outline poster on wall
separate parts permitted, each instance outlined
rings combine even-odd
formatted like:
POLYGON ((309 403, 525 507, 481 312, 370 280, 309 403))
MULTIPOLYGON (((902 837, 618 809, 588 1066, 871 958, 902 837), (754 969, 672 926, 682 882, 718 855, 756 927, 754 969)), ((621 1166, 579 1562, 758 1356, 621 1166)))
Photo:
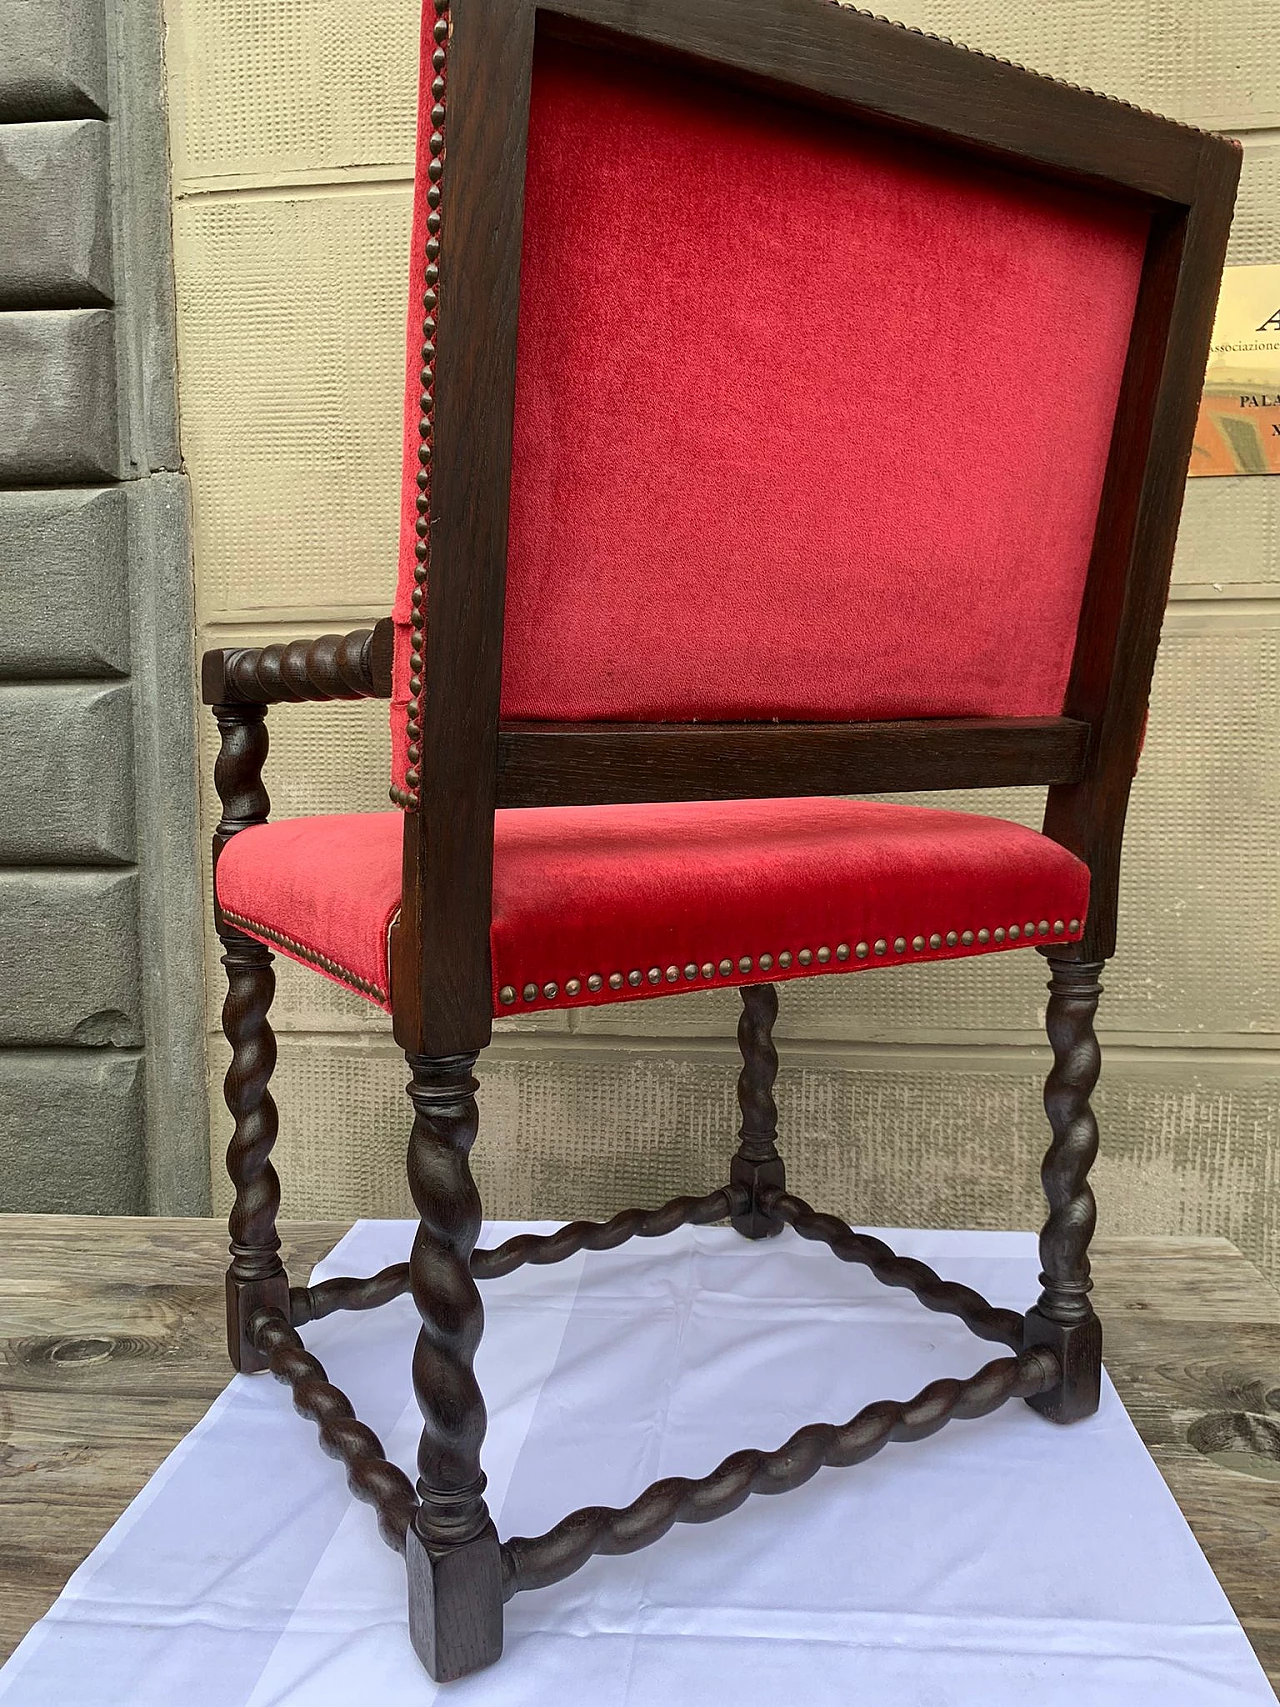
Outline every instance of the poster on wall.
POLYGON ((1280 264, 1228 267, 1223 276, 1189 471, 1190 476, 1215 476, 1280 474, 1280 264))

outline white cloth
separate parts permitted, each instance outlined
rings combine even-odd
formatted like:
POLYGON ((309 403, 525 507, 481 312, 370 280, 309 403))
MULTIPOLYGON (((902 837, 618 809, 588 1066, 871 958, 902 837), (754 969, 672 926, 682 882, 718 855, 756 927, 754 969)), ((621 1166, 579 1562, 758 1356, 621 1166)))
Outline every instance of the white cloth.
MULTIPOLYGON (((449 1707, 681 1707, 851 1707, 1241 1707, 1275 1700, 1226 1599, 1108 1381, 1098 1416, 1074 1427, 1053 1426, 1016 1400, 985 1420, 954 1422, 926 1442, 891 1445, 865 1466, 827 1471, 783 1498, 756 1498, 713 1525, 679 1526, 655 1546, 625 1558, 597 1558, 571 1578, 508 1603, 504 1659, 445 1691, 449 1707)), ((750 1245, 727 1229, 690 1229, 484 1283, 488 1325, 477 1364, 491 1412, 484 1462, 500 1534, 536 1534, 583 1503, 624 1504, 660 1475, 705 1473, 733 1449, 780 1444, 799 1424, 846 1420, 871 1399, 908 1397, 939 1374, 964 1376, 1003 1351, 792 1234, 750 1245)), ((404 1570, 274 1380, 238 1377, 153 1477, 0 1674, 4 1707, 420 1707, 440 1693, 417 1664, 406 1636, 404 1570)), ((411 1471, 419 1421, 408 1377, 417 1317, 408 1298, 368 1315, 339 1314, 304 1330, 306 1340, 396 1461, 411 1471)), ((1036 1293, 1035 1240, 1021 1233, 891 1232, 890 1243, 1006 1306, 1023 1307, 1036 1293)), ((371 1272, 408 1254, 409 1223, 359 1223, 314 1274, 371 1272)), ((484 1242, 550 1226, 488 1226, 484 1242)))

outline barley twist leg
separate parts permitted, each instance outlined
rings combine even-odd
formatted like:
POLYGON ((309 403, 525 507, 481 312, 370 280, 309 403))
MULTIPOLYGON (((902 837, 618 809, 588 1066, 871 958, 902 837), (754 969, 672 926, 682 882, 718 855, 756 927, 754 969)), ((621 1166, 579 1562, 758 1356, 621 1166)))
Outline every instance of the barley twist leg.
POLYGON ((743 1063, 736 1090, 742 1115, 739 1147, 731 1163, 730 1185, 744 1189, 750 1196, 750 1208, 732 1217, 732 1226, 745 1237, 757 1240, 780 1233, 784 1224, 780 1217, 767 1212, 760 1201, 764 1192, 785 1190, 785 1166, 776 1146, 777 1110, 773 1094, 779 1059, 771 1037, 778 1010, 777 990, 771 983, 741 987, 742 1009, 738 1029, 738 1040, 743 1063))
MULTIPOLYGON (((277 1109, 267 1087, 276 1061, 276 1047, 268 1016, 275 986, 271 951, 227 922, 215 907, 215 922, 223 947, 228 986, 222 1014, 223 1029, 232 1050, 232 1060, 224 1082, 224 1096, 235 1125, 227 1153, 227 1168, 236 1193, 229 1221, 231 1263, 227 1275, 228 1350, 234 1366, 245 1374, 264 1371, 268 1363, 248 1332, 251 1318, 262 1308, 288 1310, 288 1281, 279 1257, 280 1242, 275 1227, 280 1196, 279 1181, 270 1160, 278 1129, 277 1109)), ((213 708, 221 737, 214 778, 222 810, 212 843, 215 869, 224 849, 236 834, 267 821, 271 803, 261 778, 269 747, 264 705, 218 704, 213 708)))
POLYGON ((1040 1237, 1042 1294, 1026 1318, 1026 1346, 1050 1346, 1063 1368, 1061 1384, 1027 1401, 1053 1421, 1068 1422, 1091 1415, 1099 1408, 1102 1332, 1088 1295, 1091 1287, 1088 1247, 1095 1228, 1097 1207, 1087 1177, 1098 1150, 1098 1127, 1089 1099, 1100 1074, 1101 1058, 1093 1023, 1100 995, 1102 962, 1080 963, 1050 957, 1049 1001, 1046 1024, 1055 1060, 1045 1085, 1044 1101, 1053 1136, 1040 1173, 1050 1212, 1040 1237))
POLYGON ((469 1265, 481 1223, 481 1203, 467 1160, 478 1128, 473 1054, 437 1058, 409 1057, 413 1078, 408 1090, 416 1112, 409 1149, 408 1180, 420 1220, 410 1256, 410 1285, 422 1322, 413 1358, 414 1387, 424 1420, 418 1456, 418 1508, 408 1538, 410 1632, 416 1652, 434 1679, 447 1682, 494 1662, 502 1650, 502 1575, 498 1539, 483 1497, 485 1480, 479 1463, 487 1416, 472 1364, 483 1329, 483 1305, 469 1265))
POLYGON ((227 1275, 228 1350, 235 1368, 247 1374, 267 1369, 266 1357, 253 1343, 247 1328, 252 1316, 262 1308, 288 1309, 288 1281, 280 1258, 276 1219, 280 1198, 279 1179, 269 1159, 278 1133, 278 1116, 268 1085, 276 1060, 276 1043, 267 1017, 274 992, 273 956, 264 946, 227 928, 223 936, 228 989, 222 1015, 223 1029, 232 1049, 232 1060, 224 1081, 224 1098, 235 1123, 226 1158, 228 1172, 236 1190, 229 1221, 231 1263, 227 1275))

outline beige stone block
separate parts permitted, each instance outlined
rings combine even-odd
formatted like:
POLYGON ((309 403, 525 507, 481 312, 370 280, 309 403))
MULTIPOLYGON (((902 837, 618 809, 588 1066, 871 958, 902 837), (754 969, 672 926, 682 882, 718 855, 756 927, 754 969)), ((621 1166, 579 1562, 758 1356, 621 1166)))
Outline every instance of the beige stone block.
MULTIPOLYGON (((254 0, 166 0, 173 174, 177 190, 411 171, 418 7, 414 0, 381 0, 355 7, 334 0, 302 0, 289 7, 265 6, 254 0)), ((1067 5, 1031 6, 1023 0, 899 0, 897 18, 1051 74, 1209 128, 1261 127, 1280 123, 1280 14, 1270 0, 1082 0, 1067 5)))
MULTIPOLYGON (((830 1049, 798 1045, 783 1050, 777 1097, 791 1185, 817 1205, 867 1225, 1036 1227, 1044 1215, 1036 1173, 1048 1133, 1040 1100, 1048 1050, 830 1049)), ((488 1213, 497 1216, 602 1216, 722 1182, 736 1134, 736 1051, 715 1045, 608 1047, 549 1040, 498 1044, 481 1060, 481 1133, 473 1158, 488 1213)), ((1273 1060, 1214 1052, 1157 1053, 1120 1049, 1107 1056, 1096 1102, 1104 1143, 1094 1175, 1103 1233, 1223 1234, 1272 1275, 1280 1274, 1280 1074, 1273 1060)), ((402 1174, 409 1116, 402 1061, 388 1049, 284 1039, 274 1086, 283 1121, 277 1153, 285 1214, 306 1216, 411 1214, 402 1174)), ((227 1126, 215 1115, 215 1189, 222 1204, 229 1200, 219 1161, 227 1126)))
POLYGON ((198 198, 175 206, 175 248, 184 453, 191 482, 200 621, 267 620, 295 611, 328 612, 338 623, 390 609, 396 578, 410 199, 407 189, 317 195, 198 198))
POLYGON ((1173 600, 1274 597, 1280 580, 1280 481, 1272 477, 1224 476, 1190 479, 1187 483, 1174 567, 1173 600))
MULTIPOLYGON (((1249 265, 1273 263, 1280 259, 1280 143, 1273 138, 1256 141, 1246 136, 1241 174, 1227 256, 1227 265, 1249 265)), ((1275 76, 1280 81, 1280 65, 1276 65, 1275 76)))
POLYGON ((374 0, 354 6, 341 0, 297 0, 292 4, 262 4, 260 0, 165 0, 172 165, 175 190, 309 178, 353 171, 412 172, 419 8, 418 0, 374 0))
POLYGON ((1229 1039, 1234 1034, 1274 1046, 1280 1023, 1280 877, 1272 849, 1280 836, 1280 605, 1228 613, 1169 613, 1152 701, 1150 733, 1133 791, 1122 872, 1119 946, 1108 975, 1107 1026, 1138 1034, 1229 1039))
POLYGON ((1004 57, 1039 71, 1134 103, 1187 123, 1211 129, 1239 129, 1280 124, 1280 11, 1267 0, 1085 0, 1056 5, 1033 5, 1024 0, 899 0, 892 13, 896 19, 1004 57))

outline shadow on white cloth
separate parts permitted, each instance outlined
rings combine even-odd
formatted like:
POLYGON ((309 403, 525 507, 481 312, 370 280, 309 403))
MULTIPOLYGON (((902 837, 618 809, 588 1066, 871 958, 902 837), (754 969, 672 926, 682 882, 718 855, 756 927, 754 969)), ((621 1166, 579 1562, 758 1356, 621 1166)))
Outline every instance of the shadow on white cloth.
MULTIPOLYGON (((681 1707, 852 1707, 1242 1707, 1276 1700, 1229 1604, 1107 1380, 1100 1413, 1088 1422, 1060 1429, 1015 1400, 986 1420, 953 1423, 926 1442, 890 1446, 865 1466, 826 1471, 783 1499, 759 1498, 710 1526, 679 1526, 656 1546, 626 1558, 595 1559, 573 1578, 508 1603, 504 1660, 443 1691, 449 1707, 681 1707)), ((968 1375, 1002 1350, 792 1234, 751 1246, 726 1229, 690 1229, 484 1283, 487 1325, 478 1365, 491 1415, 484 1462, 500 1534, 536 1534, 584 1503, 624 1504, 660 1475, 705 1473, 732 1450, 779 1444, 802 1423, 846 1420, 871 1399, 908 1397, 938 1375, 968 1375)), ((418 1707, 443 1692, 421 1672, 406 1636, 403 1563, 378 1538, 372 1511, 351 1501, 341 1473, 273 1380, 237 1377, 139 1495, 0 1674, 6 1707, 418 1707)), ((396 1461, 411 1472, 419 1425, 408 1373, 417 1315, 407 1297, 371 1315, 337 1315, 305 1329, 305 1339, 396 1461)), ((1035 1239, 1025 1233, 890 1232, 890 1243, 1006 1307, 1023 1308, 1037 1292, 1035 1239)), ((411 1223, 364 1222, 346 1236, 313 1276, 371 1272, 408 1254, 411 1223)), ((552 1223, 487 1226, 484 1244, 552 1223)))

